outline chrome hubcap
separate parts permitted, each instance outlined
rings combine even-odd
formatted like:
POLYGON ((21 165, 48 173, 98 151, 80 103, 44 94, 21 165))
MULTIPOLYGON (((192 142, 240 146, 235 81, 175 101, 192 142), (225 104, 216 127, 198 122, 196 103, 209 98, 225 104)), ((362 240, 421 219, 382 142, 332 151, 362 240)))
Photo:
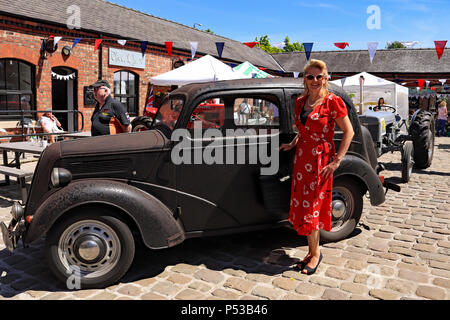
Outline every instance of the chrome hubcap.
POLYGON ((344 215, 346 211, 345 204, 342 200, 333 200, 332 203, 332 213, 334 218, 338 219, 340 218, 344 215))
POLYGON ((88 278, 94 278, 106 274, 116 266, 119 260, 121 253, 121 247, 120 240, 114 230, 108 225, 102 222, 95 220, 84 220, 73 224, 66 229, 61 235, 58 246, 58 255, 61 262, 67 270, 69 275, 75 268, 79 269, 81 276, 88 278))

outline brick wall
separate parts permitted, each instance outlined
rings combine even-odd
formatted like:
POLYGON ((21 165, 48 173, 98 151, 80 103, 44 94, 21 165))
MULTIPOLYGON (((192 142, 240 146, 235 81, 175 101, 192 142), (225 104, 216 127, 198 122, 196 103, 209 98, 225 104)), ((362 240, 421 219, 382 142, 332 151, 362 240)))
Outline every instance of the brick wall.
MULTIPOLYGON (((84 131, 90 131, 90 118, 94 108, 90 106, 84 106, 84 97, 83 88, 98 80, 99 60, 99 49, 94 53, 94 40, 98 35, 86 33, 78 30, 73 31, 65 28, 60 28, 50 25, 16 19, 0 15, 0 58, 11 58, 23 60, 33 65, 36 71, 35 83, 36 89, 36 110, 52 109, 52 81, 51 70, 55 67, 68 67, 77 70, 77 105, 74 107, 84 114, 84 131), (40 57, 41 40, 51 35, 64 37, 58 44, 58 49, 52 54, 47 54, 46 60, 40 57), (65 40, 64 36, 68 38, 90 38, 90 40, 81 40, 73 49, 70 56, 66 60, 60 52, 65 45, 72 47, 73 41, 69 39, 65 40)), ((102 46, 103 77, 113 86, 114 80, 114 72, 121 70, 134 71, 139 77, 139 100, 138 104, 139 110, 138 115, 142 114, 149 86, 150 78, 157 75, 171 70, 174 59, 190 57, 190 53, 173 50, 172 57, 168 56, 163 46, 148 46, 146 53, 146 70, 112 66, 108 65, 108 48, 112 47, 140 52, 140 44, 129 42, 123 47, 115 41, 108 41, 105 37, 102 46)), ((154 90, 168 91, 171 87, 155 87, 154 90)))

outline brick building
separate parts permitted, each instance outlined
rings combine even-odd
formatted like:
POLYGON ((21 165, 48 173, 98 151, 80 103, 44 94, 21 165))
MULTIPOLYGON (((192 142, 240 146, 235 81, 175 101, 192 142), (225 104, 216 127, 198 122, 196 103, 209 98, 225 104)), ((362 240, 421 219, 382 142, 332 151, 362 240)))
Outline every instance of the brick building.
MULTIPOLYGON (((34 0, 0 1, 0 128, 7 129, 9 133, 16 132, 15 128, 18 118, 7 110, 27 109, 38 110, 53 109, 66 130, 90 130, 90 119, 94 106, 86 97, 87 87, 98 79, 106 79, 113 85, 112 95, 126 106, 131 117, 142 113, 150 86, 150 77, 172 70, 178 61, 185 63, 191 59, 190 41, 199 42, 195 59, 208 54, 219 58, 216 43, 223 42, 224 46, 221 61, 230 64, 238 64, 244 61, 248 61, 257 66, 266 68, 271 73, 282 69, 271 55, 257 48, 250 48, 239 42, 146 14, 101 0, 84 1, 54 0, 42 2, 34 0), (57 111, 77 110, 84 115, 84 124, 80 119, 57 111), (52 36, 63 38, 58 42, 55 52, 51 42, 52 36), (171 56, 166 51, 165 41, 171 41, 173 45, 171 56), (144 59, 141 53, 141 41, 147 41, 147 46, 144 59), (98 49, 94 50, 96 39, 103 39, 98 49), (128 40, 123 46, 117 42, 118 38, 128 40), (63 55, 63 48, 70 49, 70 55, 63 55), (40 50, 44 40, 47 50, 40 50), (74 39, 82 39, 73 47, 74 39)), ((154 92, 167 92, 171 87, 153 87, 154 92)))

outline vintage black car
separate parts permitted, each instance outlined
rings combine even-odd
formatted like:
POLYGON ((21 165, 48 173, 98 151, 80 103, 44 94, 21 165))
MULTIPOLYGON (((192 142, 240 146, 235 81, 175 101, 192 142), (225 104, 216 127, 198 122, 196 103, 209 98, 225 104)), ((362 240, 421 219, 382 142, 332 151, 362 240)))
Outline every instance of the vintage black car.
MULTIPOLYGON (((141 241, 150 249, 161 249, 174 246, 189 238, 221 235, 290 225, 287 220, 289 211, 291 176, 294 150, 278 152, 280 145, 291 141, 295 134, 294 122, 295 100, 303 92, 301 79, 250 79, 186 85, 172 92, 159 108, 150 130, 145 131, 59 142, 51 145, 42 153, 36 168, 25 207, 16 202, 11 210, 13 218, 8 227, 2 222, 3 240, 12 252, 20 239, 25 246, 46 237, 46 256, 51 269, 63 282, 76 274, 81 288, 104 287, 117 282, 128 270, 133 260, 136 241, 141 241), (211 112, 202 113, 207 101, 213 101, 218 114, 211 112), (250 110, 239 110, 243 101, 250 106, 250 110), (256 150, 258 155, 266 154, 259 160, 254 157, 256 150)), ((363 207, 363 195, 369 193, 371 205, 379 205, 385 201, 384 187, 389 187, 377 174, 383 169, 378 164, 370 133, 361 126, 350 99, 344 93, 336 91, 345 101, 355 133, 351 147, 334 176, 333 201, 333 227, 331 232, 320 231, 322 241, 339 241, 352 233, 360 219, 363 207)), ((342 132, 336 131, 335 142, 338 147, 342 132)))

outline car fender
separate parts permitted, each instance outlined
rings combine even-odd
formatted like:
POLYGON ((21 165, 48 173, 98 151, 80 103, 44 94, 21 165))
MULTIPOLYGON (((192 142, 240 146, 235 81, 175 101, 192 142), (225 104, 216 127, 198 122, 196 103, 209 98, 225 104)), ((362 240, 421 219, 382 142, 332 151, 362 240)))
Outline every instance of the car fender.
POLYGON ((86 179, 73 182, 49 196, 38 208, 34 214, 28 229, 24 237, 24 244, 31 243, 43 237, 50 229, 53 224, 63 215, 74 209, 88 205, 105 205, 115 207, 132 219, 142 237, 144 244, 151 249, 159 249, 173 246, 184 241, 185 237, 184 231, 180 224, 176 221, 171 212, 163 203, 153 196, 135 187, 122 182, 110 180, 86 179))
POLYGON ((378 205, 382 204, 385 200, 385 194, 382 182, 372 167, 364 160, 358 157, 351 155, 346 155, 341 162, 339 168, 335 171, 334 176, 334 180, 342 176, 352 176, 359 179, 364 183, 367 188, 369 192, 371 205, 378 205))

